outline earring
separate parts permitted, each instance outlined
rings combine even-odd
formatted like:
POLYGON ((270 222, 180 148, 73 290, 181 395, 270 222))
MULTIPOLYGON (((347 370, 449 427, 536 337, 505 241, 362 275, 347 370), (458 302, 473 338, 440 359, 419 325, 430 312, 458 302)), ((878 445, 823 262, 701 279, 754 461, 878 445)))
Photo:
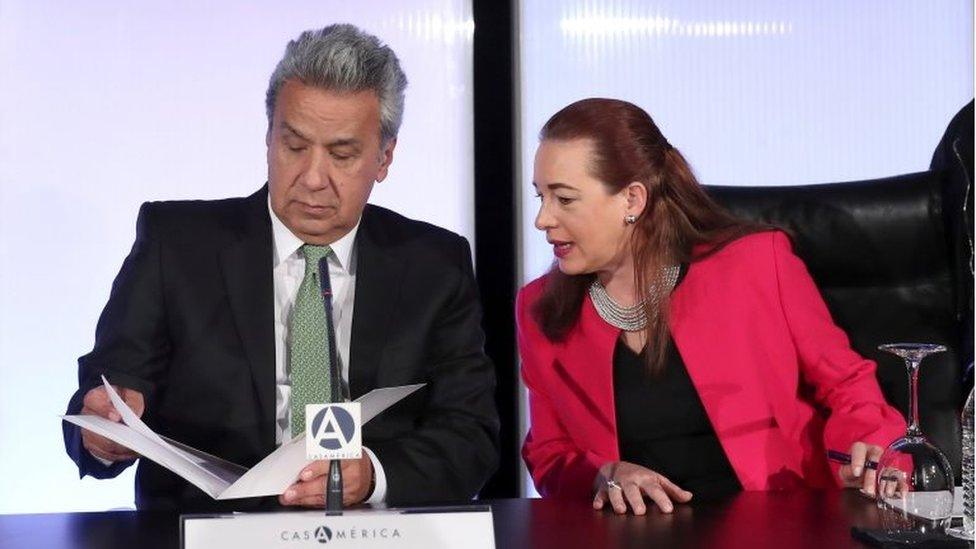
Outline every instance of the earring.
POLYGON ((627 215, 624 219, 627 224, 632 224, 636 223, 637 217, 637 216, 632 214, 631 215, 627 215))

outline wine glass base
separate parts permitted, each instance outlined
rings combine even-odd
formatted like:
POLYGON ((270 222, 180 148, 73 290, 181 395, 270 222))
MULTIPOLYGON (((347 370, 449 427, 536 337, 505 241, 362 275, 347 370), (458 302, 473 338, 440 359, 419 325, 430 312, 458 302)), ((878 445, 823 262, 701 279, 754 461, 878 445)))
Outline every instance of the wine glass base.
POLYGON ((954 537, 970 541, 974 540, 973 533, 968 533, 961 527, 954 527, 946 530, 946 533, 954 537))

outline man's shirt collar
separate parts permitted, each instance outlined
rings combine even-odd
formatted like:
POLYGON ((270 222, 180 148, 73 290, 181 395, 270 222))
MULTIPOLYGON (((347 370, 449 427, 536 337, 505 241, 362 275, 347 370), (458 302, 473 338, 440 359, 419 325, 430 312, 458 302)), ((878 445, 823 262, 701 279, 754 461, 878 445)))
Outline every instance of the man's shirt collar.
MULTIPOLYGON (((268 208, 272 226, 274 250, 274 268, 279 265, 288 258, 297 253, 304 242, 292 233, 278 217, 272 209, 269 194, 268 203, 268 208)), ((348 272, 352 273, 352 257, 354 249, 355 240, 362 217, 360 216, 355 225, 349 232, 338 240, 330 244, 335 258, 342 269, 348 272)))

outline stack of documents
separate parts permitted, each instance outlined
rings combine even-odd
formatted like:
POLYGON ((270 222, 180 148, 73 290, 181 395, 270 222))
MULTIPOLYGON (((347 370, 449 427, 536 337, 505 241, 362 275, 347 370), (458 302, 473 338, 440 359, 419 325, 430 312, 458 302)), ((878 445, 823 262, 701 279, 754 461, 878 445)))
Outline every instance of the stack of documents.
MULTIPOLYGON (((300 472, 310 461, 306 459, 305 436, 301 435, 284 444, 250 469, 227 461, 159 435, 147 426, 126 404, 103 376, 102 380, 112 402, 122 419, 121 424, 95 415, 62 415, 64 420, 105 437, 132 450, 177 474, 217 500, 278 495, 296 481, 300 472)), ((375 389, 355 400, 361 404, 363 425, 406 396, 421 388, 423 384, 375 389)))

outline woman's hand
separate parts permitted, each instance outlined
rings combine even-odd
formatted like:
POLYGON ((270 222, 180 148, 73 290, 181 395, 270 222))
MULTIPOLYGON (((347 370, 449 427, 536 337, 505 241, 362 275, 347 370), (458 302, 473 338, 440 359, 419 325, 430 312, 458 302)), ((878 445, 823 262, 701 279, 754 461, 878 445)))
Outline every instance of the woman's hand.
POLYGON ((594 481, 595 495, 593 502, 594 509, 602 509, 608 501, 616 514, 625 514, 629 506, 635 515, 642 515, 646 513, 645 497, 649 498, 659 507, 662 512, 669 513, 673 511, 673 501, 684 503, 692 499, 692 493, 682 489, 662 475, 644 467, 632 463, 622 462, 608 462, 601 467, 594 481))
POLYGON ((866 467, 868 460, 877 462, 885 450, 879 446, 858 441, 853 443, 850 449, 851 463, 840 467, 838 473, 844 487, 858 487, 864 493, 870 496, 875 496, 875 488, 876 470, 866 467))

